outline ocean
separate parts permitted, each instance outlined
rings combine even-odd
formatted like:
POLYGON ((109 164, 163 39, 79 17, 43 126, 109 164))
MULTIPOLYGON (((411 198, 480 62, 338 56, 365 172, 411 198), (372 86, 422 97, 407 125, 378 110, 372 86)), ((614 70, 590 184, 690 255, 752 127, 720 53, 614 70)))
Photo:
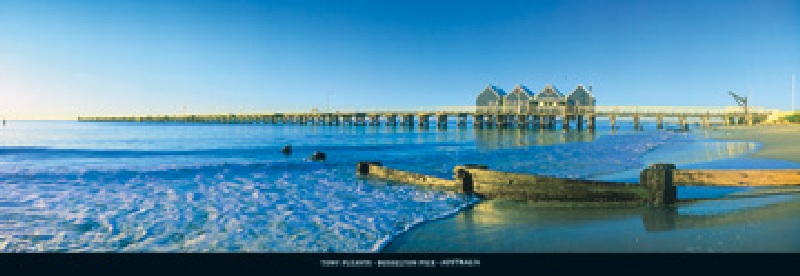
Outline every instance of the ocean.
MULTIPOLYGON (((637 182, 638 172, 649 164, 664 162, 674 163, 680 168, 747 166, 754 168, 800 168, 796 163, 745 158, 760 146, 749 141, 714 141, 699 131, 685 132, 655 129, 654 125, 645 124, 645 131, 636 131, 624 124, 614 131, 600 120, 596 131, 520 129, 490 129, 458 128, 452 122, 447 129, 376 126, 244 125, 157 123, 109 123, 65 121, 12 121, 0 130, 0 252, 379 252, 399 236, 426 223, 452 217, 482 201, 476 197, 417 186, 366 179, 355 176, 357 161, 378 161, 389 167, 451 178, 453 166, 461 164, 486 164, 490 169, 567 177, 637 182), (327 154, 327 161, 313 161, 308 157, 317 150, 327 154), (286 155, 279 152, 284 145, 291 145, 294 153, 286 155)), ((679 199, 723 197, 749 188, 679 187, 679 199)))

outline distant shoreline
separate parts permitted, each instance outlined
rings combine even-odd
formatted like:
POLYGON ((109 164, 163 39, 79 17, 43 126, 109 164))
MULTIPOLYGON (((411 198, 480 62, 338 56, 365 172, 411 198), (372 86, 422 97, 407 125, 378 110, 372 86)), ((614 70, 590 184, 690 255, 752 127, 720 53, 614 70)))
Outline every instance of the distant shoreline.
POLYGON ((759 142, 762 146, 761 149, 752 154, 752 158, 768 158, 796 162, 800 162, 800 124, 792 124, 788 125, 771 125, 714 127, 710 133, 712 138, 723 140, 742 140, 759 142))

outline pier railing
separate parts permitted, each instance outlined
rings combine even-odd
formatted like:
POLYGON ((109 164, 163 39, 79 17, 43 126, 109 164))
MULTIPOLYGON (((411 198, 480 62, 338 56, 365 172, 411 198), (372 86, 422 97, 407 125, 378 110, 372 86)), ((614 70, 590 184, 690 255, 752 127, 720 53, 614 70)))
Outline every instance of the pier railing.
MULTIPOLYGON (((203 114, 169 114, 138 116, 105 116, 93 117, 83 116, 78 119, 101 118, 107 118, 111 121, 115 118, 175 118, 221 116, 262 116, 287 115, 343 114, 369 113, 378 114, 410 114, 414 113, 445 114, 467 114, 471 115, 480 114, 526 114, 549 115, 580 114, 592 115, 625 114, 632 114, 689 115, 693 116, 708 115, 744 115, 744 108, 733 106, 722 107, 716 106, 533 106, 521 105, 519 106, 428 106, 406 107, 345 107, 332 110, 289 110, 283 111, 251 113, 203 114)), ((750 107, 747 112, 753 114, 767 115, 777 111, 760 107, 750 107)))
POLYGON ((348 107, 338 108, 331 112, 319 112, 322 113, 394 113, 466 113, 471 114, 476 112, 476 106, 417 106, 415 107, 348 107))
MULTIPOLYGON (((498 114, 541 114, 545 115, 578 114, 633 114, 650 115, 654 114, 665 115, 712 115, 745 114, 743 107, 733 106, 627 106, 533 106, 523 105, 513 106, 509 105, 507 106, 479 106, 475 108, 477 113, 498 114)), ((769 114, 775 111, 761 107, 749 107, 746 112, 756 114, 769 114)))
MULTIPOLYGON (((744 114, 745 110, 741 107, 735 106, 727 106, 723 107, 715 106, 598 106, 594 109, 597 113, 618 114, 676 114, 699 115, 714 115, 737 114, 744 114)), ((759 114, 768 114, 772 112, 772 110, 761 107, 749 107, 747 110, 748 113, 759 114)))
POLYGON ((246 124, 301 124, 324 125, 412 125, 416 124, 423 127, 429 126, 433 117, 439 127, 446 127, 450 118, 457 117, 457 126, 466 126, 470 116, 474 125, 481 126, 488 125, 529 127, 555 128, 556 121, 560 121, 563 129, 568 129, 573 121, 577 128, 595 129, 595 120, 599 117, 607 117, 614 129, 618 118, 633 118, 635 130, 640 128, 640 118, 655 117, 658 123, 657 127, 662 129, 666 118, 677 118, 682 128, 688 128, 687 121, 698 117, 705 126, 710 126, 712 121, 722 119, 723 124, 753 124, 766 120, 770 111, 759 107, 750 108, 746 114, 742 108, 736 107, 612 106, 553 106, 508 105, 504 106, 437 106, 401 107, 338 108, 334 111, 323 111, 316 109, 304 112, 280 112, 239 114, 233 113, 223 114, 167 115, 91 117, 79 117, 78 121, 99 122, 156 122, 246 124))

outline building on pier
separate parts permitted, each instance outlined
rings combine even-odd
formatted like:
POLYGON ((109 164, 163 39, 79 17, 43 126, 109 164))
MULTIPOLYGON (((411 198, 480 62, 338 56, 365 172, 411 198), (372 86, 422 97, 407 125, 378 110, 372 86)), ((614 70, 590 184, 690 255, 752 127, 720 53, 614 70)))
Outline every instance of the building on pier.
POLYGON ((517 84, 510 93, 506 93, 501 89, 493 85, 489 85, 479 93, 476 99, 476 109, 480 112, 504 112, 519 113, 536 112, 536 110, 542 110, 557 111, 552 108, 564 107, 592 107, 596 106, 596 100, 591 92, 591 88, 587 89, 582 85, 578 85, 567 97, 552 85, 548 84, 539 93, 535 93, 522 84, 517 84))
POLYGON ((504 106, 513 110, 526 110, 534 102, 534 93, 532 92, 526 87, 520 84, 518 84, 512 91, 512 92, 505 96, 504 106))
POLYGON ((583 85, 578 85, 576 89, 567 97, 567 106, 596 106, 596 101, 595 97, 591 93, 591 87, 587 91, 583 85))
POLYGON ((496 87, 497 86, 489 85, 477 96, 476 103, 477 108, 492 108, 496 107, 503 106, 506 95, 505 91, 496 87))

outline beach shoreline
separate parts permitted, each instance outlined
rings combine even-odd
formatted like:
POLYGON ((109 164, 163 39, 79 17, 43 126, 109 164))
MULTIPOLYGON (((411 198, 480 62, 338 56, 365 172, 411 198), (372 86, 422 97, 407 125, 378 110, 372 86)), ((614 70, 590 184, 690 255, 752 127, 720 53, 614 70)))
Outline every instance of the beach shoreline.
MULTIPOLYGON (((709 207, 705 205, 692 205, 678 206, 667 212, 645 208, 623 209, 595 209, 543 208, 533 204, 495 200, 482 201, 448 218, 425 223, 397 237, 380 251, 385 253, 396 252, 508 253, 557 252, 567 253, 576 252, 800 252, 800 240, 790 234, 800 232, 800 221, 797 217, 800 196, 783 194, 784 198, 769 196, 741 201, 745 203, 728 200, 711 203, 733 206, 733 212, 726 215, 701 215, 708 210, 719 212, 727 207, 709 207), (763 208, 748 208, 757 200, 776 200, 763 208), (683 224, 662 226, 658 223, 663 222, 688 221, 683 224), (750 228, 757 225, 763 232, 753 233, 750 228), (788 241, 774 238, 775 235, 789 237, 788 241), (699 209, 700 215, 691 215, 699 209)), ((796 145, 795 139, 800 138, 800 125, 760 125, 754 126, 715 127, 697 132, 713 140, 758 142, 761 146, 755 151, 745 157, 751 159, 773 159, 800 163, 800 147, 796 145)))
POLYGON ((709 138, 721 140, 728 140, 751 141, 761 143, 761 148, 750 156, 756 158, 762 158, 775 159, 796 162, 800 162, 800 131, 800 124, 782 124, 780 125, 733 126, 719 126, 709 129, 709 138))

